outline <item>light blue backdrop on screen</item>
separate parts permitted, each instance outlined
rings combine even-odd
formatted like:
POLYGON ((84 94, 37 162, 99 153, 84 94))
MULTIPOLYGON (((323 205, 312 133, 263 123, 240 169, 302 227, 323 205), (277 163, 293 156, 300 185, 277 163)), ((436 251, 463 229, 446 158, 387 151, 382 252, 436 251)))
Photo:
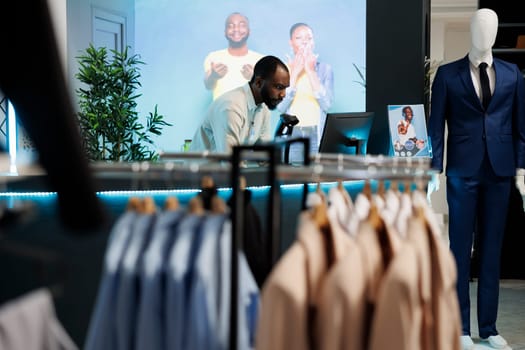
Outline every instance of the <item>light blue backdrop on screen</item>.
MULTIPOLYGON (((289 27, 296 22, 307 22, 314 31, 316 50, 319 55, 319 60, 331 64, 334 72, 334 103, 330 112, 365 111, 365 89, 357 82, 361 80, 353 64, 364 70, 366 60, 366 0, 156 0, 136 0, 135 51, 147 65, 141 67, 142 96, 139 100, 139 110, 143 116, 157 104, 159 110, 173 126, 165 128, 162 136, 155 140, 158 147, 164 151, 180 151, 184 139, 190 139, 199 125, 211 100, 211 92, 205 89, 203 81, 204 75, 203 60, 210 51, 226 48, 227 42, 224 36, 224 25, 226 17, 233 12, 241 12, 249 18, 250 26, 249 49, 265 54, 275 55, 286 63, 286 56, 291 54, 289 43, 289 27)), ((278 117, 278 113, 274 112, 272 120, 274 128, 278 117)))

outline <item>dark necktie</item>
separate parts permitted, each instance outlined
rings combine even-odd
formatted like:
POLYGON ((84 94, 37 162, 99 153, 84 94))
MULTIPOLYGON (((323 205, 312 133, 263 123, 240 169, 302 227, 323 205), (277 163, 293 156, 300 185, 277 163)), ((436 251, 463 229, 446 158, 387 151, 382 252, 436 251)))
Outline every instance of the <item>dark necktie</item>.
POLYGON ((479 64, 480 80, 482 95, 482 103, 485 110, 487 109, 490 102, 491 96, 490 85, 488 75, 486 70, 488 65, 484 62, 483 62, 479 64))

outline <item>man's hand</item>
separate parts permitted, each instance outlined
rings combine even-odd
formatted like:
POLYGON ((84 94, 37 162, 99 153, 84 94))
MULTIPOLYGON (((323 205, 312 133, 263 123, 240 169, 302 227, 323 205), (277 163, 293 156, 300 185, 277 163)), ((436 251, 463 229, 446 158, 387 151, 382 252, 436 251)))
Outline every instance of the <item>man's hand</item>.
POLYGON ((437 192, 439 190, 440 186, 440 181, 439 174, 433 174, 431 179, 428 184, 427 191, 427 199, 429 202, 430 204, 431 195, 433 192, 437 192))
POLYGON ((406 135, 407 131, 407 127, 402 123, 400 123, 402 122, 398 123, 397 127, 397 131, 399 135, 406 135))
POLYGON ((252 78, 253 74, 253 66, 249 64, 244 64, 241 70, 241 73, 246 80, 250 80, 252 78))
POLYGON ((224 64, 211 62, 211 66, 210 75, 211 78, 217 80, 223 77, 227 74, 228 70, 228 67, 224 64))

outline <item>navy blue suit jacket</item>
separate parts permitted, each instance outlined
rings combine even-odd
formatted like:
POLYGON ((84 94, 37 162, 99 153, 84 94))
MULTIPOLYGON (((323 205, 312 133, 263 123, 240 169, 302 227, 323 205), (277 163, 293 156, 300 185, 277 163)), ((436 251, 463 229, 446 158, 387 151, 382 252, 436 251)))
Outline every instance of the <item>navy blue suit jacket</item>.
POLYGON ((473 175, 479 170, 484 157, 486 147, 489 160, 497 176, 514 176, 517 168, 525 168, 525 97, 524 78, 516 65, 494 58, 493 65, 496 77, 495 89, 487 110, 484 109, 476 93, 471 77, 468 55, 459 60, 444 65, 438 68, 432 87, 431 110, 428 127, 433 151, 432 168, 443 171, 444 140, 445 121, 448 127, 446 175, 468 177, 473 175))

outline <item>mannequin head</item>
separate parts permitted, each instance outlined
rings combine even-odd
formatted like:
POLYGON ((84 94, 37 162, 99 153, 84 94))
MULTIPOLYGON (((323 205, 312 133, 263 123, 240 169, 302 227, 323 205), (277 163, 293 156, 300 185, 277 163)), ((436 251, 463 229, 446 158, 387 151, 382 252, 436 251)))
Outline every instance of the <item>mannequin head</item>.
POLYGON ((484 8, 476 11, 472 17, 470 24, 472 44, 472 50, 476 51, 480 53, 490 51, 495 42, 498 26, 498 18, 496 13, 490 9, 484 8))

